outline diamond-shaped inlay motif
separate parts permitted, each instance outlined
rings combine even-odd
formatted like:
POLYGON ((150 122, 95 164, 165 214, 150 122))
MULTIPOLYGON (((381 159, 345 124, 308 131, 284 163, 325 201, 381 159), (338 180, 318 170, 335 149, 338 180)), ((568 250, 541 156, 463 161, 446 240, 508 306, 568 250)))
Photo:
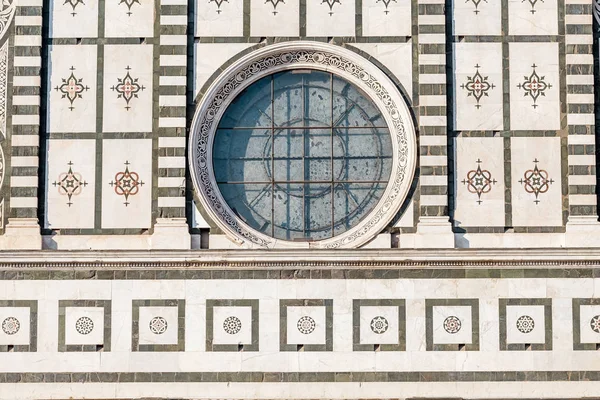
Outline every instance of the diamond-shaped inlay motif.
POLYGON ((479 158, 477 161, 477 170, 471 170, 467 173, 467 177, 463 179, 462 183, 467 186, 467 190, 471 193, 477 194, 478 198, 477 203, 482 204, 481 195, 490 192, 492 188, 497 182, 496 180, 492 178, 491 173, 487 170, 481 168, 481 164, 482 162, 479 158))
POLYGON ((65 0, 63 4, 63 5, 68 4, 71 6, 73 11, 72 11, 71 15, 74 17, 76 14, 75 10, 78 5, 81 4, 85 5, 84 1, 82 0, 65 0))
POLYGON ((76 99, 82 98, 81 93, 90 89, 88 86, 83 85, 82 78, 77 78, 74 73, 75 69, 73 66, 70 69, 71 73, 68 78, 62 78, 62 83, 60 86, 56 86, 54 89, 62 94, 61 98, 66 98, 70 101, 70 105, 69 110, 73 111, 74 107, 73 104, 76 99))
POLYGON ((386 15, 389 14, 390 11, 388 9, 389 6, 392 1, 396 3, 398 2, 395 0, 376 0, 376 3, 382 2, 383 3, 385 7, 385 11, 384 12, 386 15))
POLYGON ((111 90, 116 91, 118 94, 117 98, 123 98, 126 102, 125 110, 130 110, 130 101, 134 98, 138 98, 138 92, 145 90, 145 86, 139 84, 138 82, 139 78, 133 78, 130 73, 131 68, 128 65, 126 68, 126 74, 124 78, 117 78, 118 84, 111 87, 111 90))
POLYGON ((530 12, 533 14, 536 12, 535 7, 538 1, 544 2, 543 1, 545 0, 522 0, 522 4, 523 3, 526 1, 530 2, 531 8, 530 12))
POLYGON ((129 196, 134 196, 139 193, 140 187, 145 184, 140 178, 138 173, 129 170, 130 163, 127 160, 125 163, 126 167, 124 171, 116 173, 114 180, 109 183, 113 188, 116 194, 125 197, 125 206, 127 206, 131 203, 128 202, 129 196))
POLYGON ((87 186, 87 182, 83 179, 80 173, 74 172, 72 168, 73 164, 70 160, 68 163, 69 168, 67 172, 60 174, 58 180, 53 182, 53 186, 57 187, 59 194, 68 196, 68 200, 67 204, 69 207, 73 204, 72 201, 72 197, 79 195, 82 191, 83 187, 87 186))
POLYGON ((487 3, 487 0, 466 0, 467 3, 470 2, 474 4, 475 8, 474 13, 477 14, 481 11, 478 9, 479 5, 483 2, 487 3))
POLYGON ((127 7, 128 8, 127 15, 130 16, 132 15, 131 9, 134 4, 136 3, 141 5, 140 1, 138 0, 120 0, 118 4, 125 4, 127 7))
POLYGON ((532 98, 533 102, 532 107, 536 108, 539 105, 535 104, 540 96, 545 96, 546 91, 553 86, 545 81, 545 76, 540 76, 536 71, 537 66, 534 63, 532 66, 533 70, 530 76, 524 76, 524 81, 518 84, 517 87, 524 90, 524 96, 528 96, 532 98))
POLYGON ((269 3, 273 6, 273 15, 275 15, 278 13, 276 9, 279 4, 285 4, 285 1, 283 0, 266 0, 264 4, 269 3))
POLYGON ((539 169, 538 166, 539 161, 536 159, 532 162, 534 162, 534 169, 530 169, 525 172, 523 178, 519 182, 524 185, 524 188, 527 193, 535 194, 535 198, 534 202, 538 205, 540 201, 538 198, 540 194, 546 193, 549 189, 550 185, 554 183, 553 179, 550 179, 547 170, 539 169))
POLYGON ((219 15, 222 11, 220 8, 223 3, 229 3, 229 0, 209 0, 209 3, 214 3, 217 5, 217 9, 216 11, 219 15))
POLYGON ((326 4, 329 6, 330 10, 329 15, 332 16, 333 14, 333 8, 336 3, 341 5, 341 1, 339 0, 322 0, 321 3, 322 4, 326 4))
POLYGON ((467 77, 467 82, 461 85, 461 88, 467 90, 467 96, 470 97, 471 96, 475 98, 477 103, 475 106, 478 110, 481 106, 480 101, 483 97, 487 97, 490 90, 495 88, 495 84, 490 84, 488 80, 488 76, 482 76, 479 70, 480 65, 475 65, 476 71, 474 75, 470 77, 467 77))

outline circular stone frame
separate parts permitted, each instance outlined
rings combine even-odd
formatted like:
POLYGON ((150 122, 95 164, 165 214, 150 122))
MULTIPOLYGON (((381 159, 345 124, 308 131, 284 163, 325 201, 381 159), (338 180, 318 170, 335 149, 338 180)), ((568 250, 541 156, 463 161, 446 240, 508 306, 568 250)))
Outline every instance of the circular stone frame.
POLYGON ((395 85, 380 69, 358 54, 339 46, 316 42, 296 41, 266 46, 242 57, 224 70, 207 90, 197 108, 192 122, 189 146, 189 154, 193 185, 204 208, 214 222, 231 240, 246 248, 356 248, 368 242, 383 230, 395 216, 404 202, 411 185, 416 165, 416 136, 409 109, 395 85), (299 242, 277 239, 254 230, 235 215, 223 198, 216 183, 212 161, 213 142, 218 124, 228 106, 248 86, 266 76, 279 72, 294 69, 310 69, 330 72, 357 86, 377 105, 390 130, 393 159, 390 179, 381 198, 374 208, 353 228, 334 237, 312 242, 299 242))

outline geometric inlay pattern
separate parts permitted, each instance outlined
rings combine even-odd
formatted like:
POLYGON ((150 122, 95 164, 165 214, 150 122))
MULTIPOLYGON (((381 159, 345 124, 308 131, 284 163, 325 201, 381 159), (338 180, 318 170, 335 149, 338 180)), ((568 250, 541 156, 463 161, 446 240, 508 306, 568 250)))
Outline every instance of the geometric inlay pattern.
POLYGON ((9 41, 7 40, 4 44, 0 50, 0 139, 6 138, 6 128, 7 106, 7 99, 8 77, 8 69, 9 41))
POLYGON ((386 318, 381 316, 376 316, 378 317, 373 318, 370 323, 370 327, 373 332, 377 334, 381 334, 385 333, 388 329, 389 325, 387 320, 386 318))
POLYGON ((73 12, 71 13, 73 17, 76 15, 75 8, 76 10, 77 5, 81 4, 85 5, 85 4, 83 0, 64 0, 66 1, 62 4, 68 4, 72 6, 73 12))
MULTIPOLYGON (((536 10, 535 9, 535 5, 537 4, 538 0, 526 0, 522 0, 522 3, 526 1, 528 1, 530 4, 532 8, 530 11, 533 14, 535 14, 536 10)), ((543 2, 545 0, 539 0, 539 1, 543 2)))
POLYGON ((541 201, 538 198, 539 195, 545 193, 549 190, 549 186, 554 182, 553 179, 549 179, 548 172, 545 170, 538 168, 537 163, 540 162, 536 159, 534 159, 534 169, 532 170, 530 169, 525 172, 523 178, 519 182, 524 185, 524 190, 528 193, 534 194, 536 199, 534 201, 536 205, 541 201))
POLYGON ((299 331, 303 334, 308 334, 312 333, 315 329, 316 327, 316 323, 314 319, 312 317, 308 316, 303 316, 298 320, 297 325, 297 327, 299 331))
POLYGON ((145 86, 138 84, 139 78, 133 78, 130 74, 131 67, 127 66, 126 69, 126 74, 124 78, 117 78, 118 84, 111 87, 111 90, 116 91, 118 94, 117 98, 123 98, 126 102, 125 110, 129 110, 131 108, 129 104, 133 98, 138 98, 138 92, 145 90, 145 86))
POLYGON ((383 3, 385 6, 385 10, 384 12, 386 15, 389 14, 390 11, 388 10, 389 4, 393 1, 396 3, 398 2, 396 0, 376 0, 376 3, 383 2, 383 3))
POLYGON ((478 196, 477 204, 482 204, 481 195, 487 193, 491 191, 493 185, 497 183, 495 179, 492 178, 491 173, 487 170, 482 170, 480 166, 482 161, 479 158, 477 161, 477 170, 471 170, 467 173, 467 177, 461 182, 466 185, 469 192, 479 195, 478 196))
POLYGON ((17 333, 20 329, 20 323, 17 318, 11 316, 4 319, 2 323, 2 329, 5 334, 9 335, 13 335, 17 333))
POLYGON ((168 324, 165 318, 161 317, 162 316, 158 316, 153 318, 152 318, 150 322, 149 323, 149 328, 152 333, 158 335, 162 334, 167 331, 168 324))
POLYGON ((82 83, 83 78, 78 78, 73 74, 75 69, 73 66, 70 68, 71 74, 68 78, 62 78, 62 83, 60 86, 56 86, 54 89, 62 94, 61 98, 67 98, 70 102, 69 110, 73 111, 74 107, 73 104, 76 99, 82 98, 81 93, 90 89, 88 86, 84 86, 82 83))
POLYGON ((91 318, 84 316, 79 318, 76 322, 75 327, 77 332, 82 335, 86 335, 92 332, 94 327, 94 324, 91 318))
POLYGON ((451 334, 455 334, 459 332, 461 328, 462 324, 459 318, 455 316, 449 316, 444 320, 443 325, 445 331, 451 334))
POLYGON ((595 315, 590 321, 590 326, 593 331, 597 333, 600 333, 600 315, 595 315))
POLYGON ((535 326, 534 320, 530 316, 524 315, 517 319, 516 324, 517 329, 522 333, 527 333, 531 332, 534 328, 535 326))
POLYGON ((487 97, 490 90, 495 88, 495 85, 488 82, 488 76, 482 76, 479 71, 480 65, 475 65, 476 71, 474 75, 470 77, 467 77, 467 83, 461 85, 461 88, 467 90, 467 97, 473 96, 476 100, 477 104, 475 106, 478 110, 481 106, 480 101, 484 96, 487 97))
POLYGON ((137 194, 140 188, 145 182, 141 181, 138 173, 129 171, 129 164, 130 164, 127 160, 125 163, 126 167, 124 171, 116 173, 114 180, 109 183, 113 188, 116 194, 120 196, 125 196, 125 206, 129 206, 128 198, 137 194))
POLYGON ((469 1, 473 3, 475 7, 474 13, 477 14, 481 11, 478 10, 478 7, 482 2, 483 1, 487 3, 489 1, 485 0, 466 0, 466 2, 470 2, 469 1))
POLYGON ((71 201, 72 197, 79 195, 82 191, 82 187, 87 186, 87 182, 83 180, 82 175, 76 172, 73 172, 72 167, 73 163, 69 160, 69 170, 65 173, 61 173, 57 181, 53 182, 53 185, 58 188, 59 194, 68 196, 68 201, 67 203, 69 207, 73 204, 71 201))
MULTIPOLYGON (((220 8, 223 3, 229 3, 229 0, 209 0, 209 4, 210 3, 214 2, 217 6, 217 10, 215 11, 219 14, 220 14, 222 10, 220 8)), ((274 4, 274 8, 275 8, 277 4, 274 4)), ((277 3, 279 2, 278 0, 277 3)))
MULTIPOLYGON (((330 10, 329 15, 332 16, 333 14, 333 6, 337 3, 341 5, 341 1, 339 0, 322 0, 321 3, 322 4, 326 3, 329 6, 330 10)), ((387 9, 387 4, 386 7, 387 9)), ((389 1, 388 2, 389 4, 389 1)))
POLYGON ((539 105, 536 104, 537 99, 541 96, 544 97, 547 90, 553 87, 545 81, 545 76, 539 76, 536 71, 536 66, 534 63, 532 66, 532 73, 528 76, 524 76, 524 81, 518 84, 517 87, 524 90, 524 96, 528 96, 532 98, 533 102, 532 107, 535 108, 539 105))
POLYGON ((237 317, 233 316, 229 316, 224 320, 223 325, 223 329, 224 329, 226 333, 231 334, 231 335, 239 333, 242 327, 242 325, 241 320, 237 317))
POLYGON ((277 13, 276 8, 279 3, 285 4, 285 1, 283 0, 266 0, 264 4, 269 3, 273 6, 273 15, 276 15, 277 13))
POLYGON ((128 8, 128 10, 127 15, 130 16, 132 15, 131 8, 135 3, 142 5, 141 4, 139 0, 120 0, 119 5, 124 3, 128 8))

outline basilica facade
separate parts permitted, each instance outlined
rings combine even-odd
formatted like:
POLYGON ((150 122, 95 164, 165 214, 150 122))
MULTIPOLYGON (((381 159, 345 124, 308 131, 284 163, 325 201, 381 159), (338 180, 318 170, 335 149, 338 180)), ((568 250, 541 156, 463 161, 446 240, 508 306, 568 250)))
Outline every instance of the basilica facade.
POLYGON ((600 229, 597 188, 598 40, 600 5, 592 0, 2 0, 0 8, 0 399, 409 399, 587 398, 600 396, 600 229))

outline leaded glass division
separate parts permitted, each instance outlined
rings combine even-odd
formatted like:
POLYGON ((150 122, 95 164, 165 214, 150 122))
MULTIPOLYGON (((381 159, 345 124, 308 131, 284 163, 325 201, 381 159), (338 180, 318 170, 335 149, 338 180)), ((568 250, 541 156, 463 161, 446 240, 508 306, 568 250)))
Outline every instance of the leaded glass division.
POLYGON ((389 130, 379 109, 358 87, 331 73, 314 70, 292 70, 267 76, 255 82, 239 94, 224 113, 216 131, 213 150, 213 166, 216 182, 223 197, 234 213, 253 229, 278 239, 293 241, 302 240, 313 241, 327 239, 351 229, 374 208, 382 196, 390 177, 392 165, 392 145, 389 130))

